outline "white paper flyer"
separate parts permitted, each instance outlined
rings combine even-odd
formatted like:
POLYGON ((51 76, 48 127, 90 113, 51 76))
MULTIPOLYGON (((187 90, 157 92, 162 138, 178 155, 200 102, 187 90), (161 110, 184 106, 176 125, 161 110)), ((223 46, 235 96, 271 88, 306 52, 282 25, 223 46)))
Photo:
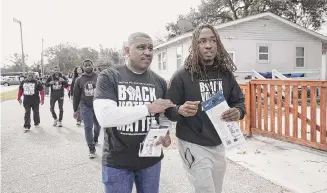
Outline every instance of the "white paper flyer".
POLYGON ((208 116, 215 128, 222 141, 223 144, 226 149, 229 150, 239 146, 245 143, 245 139, 243 134, 237 122, 225 122, 220 118, 223 112, 224 112, 230 108, 227 103, 222 92, 223 91, 219 91, 209 99, 203 102, 202 105, 202 109, 206 112, 208 116))
POLYGON ((168 127, 164 128, 155 128, 151 127, 144 140, 143 143, 140 144, 139 155, 141 157, 160 157, 161 155, 162 149, 162 145, 160 145, 156 146, 155 144, 159 139, 161 137, 165 137, 167 133, 169 128, 168 127))

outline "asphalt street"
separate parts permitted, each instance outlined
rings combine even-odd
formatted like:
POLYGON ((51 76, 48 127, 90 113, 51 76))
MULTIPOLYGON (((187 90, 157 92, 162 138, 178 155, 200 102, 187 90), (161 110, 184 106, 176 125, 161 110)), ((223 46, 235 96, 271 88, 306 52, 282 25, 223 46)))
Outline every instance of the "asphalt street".
MULTIPOLYGON (((64 119, 62 128, 52 126, 53 121, 49 109, 49 99, 47 96, 45 103, 40 109, 41 119, 41 128, 36 128, 32 127, 30 132, 23 133, 23 124, 24 108, 18 104, 16 100, 1 102, 1 188, 3 193, 99 193, 103 192, 103 186, 101 180, 101 157, 103 135, 100 136, 100 143, 97 149, 99 156, 91 161, 88 157, 88 150, 85 140, 83 127, 77 127, 73 118, 73 112, 71 103, 66 97, 64 105, 64 119)), ((271 183, 252 172, 239 165, 229 161, 224 188, 224 193, 278 193, 287 192, 281 187, 271 183)), ((160 192, 165 193, 186 193, 191 192, 191 188, 185 176, 179 156, 176 147, 173 146, 165 150, 165 156, 162 167, 160 192)))

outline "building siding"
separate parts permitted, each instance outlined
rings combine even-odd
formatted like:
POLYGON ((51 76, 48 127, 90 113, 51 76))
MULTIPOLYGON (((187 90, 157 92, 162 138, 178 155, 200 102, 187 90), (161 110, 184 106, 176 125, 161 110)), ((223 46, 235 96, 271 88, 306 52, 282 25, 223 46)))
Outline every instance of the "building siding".
POLYGON ((271 69, 286 70, 292 69, 296 69, 296 46, 304 47, 305 54, 304 58, 305 60, 305 64, 304 69, 311 69, 320 68, 321 60, 321 43, 317 42, 311 42, 277 41, 243 40, 229 40, 223 39, 222 41, 226 50, 229 51, 235 51, 236 65, 239 71, 250 71, 253 69, 257 71, 271 71, 271 69), (268 45, 269 49, 269 54, 270 60, 266 63, 262 63, 258 61, 258 45, 268 45))
POLYGON ((304 32, 294 28, 271 17, 267 17, 253 20, 235 25, 223 28, 218 30, 221 37, 225 38, 230 37, 234 39, 251 40, 261 40, 284 41, 320 41, 312 36, 304 32))

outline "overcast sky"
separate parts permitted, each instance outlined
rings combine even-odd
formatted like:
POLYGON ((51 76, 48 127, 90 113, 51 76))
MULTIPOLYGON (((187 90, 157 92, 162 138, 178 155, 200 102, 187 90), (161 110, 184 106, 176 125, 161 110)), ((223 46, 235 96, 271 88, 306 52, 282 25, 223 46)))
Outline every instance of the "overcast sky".
MULTIPOLYGON (((80 47, 85 46, 99 49, 99 43, 106 47, 120 49, 130 33, 138 31, 142 31, 147 33, 153 37, 166 35, 165 24, 171 21, 176 21, 177 15, 187 13, 190 7, 196 7, 202 0, 114 0, 30 0, 2 0, 2 54, 1 67, 3 63, 11 64, 4 60, 14 53, 21 53, 20 36, 19 24, 13 22, 13 16, 22 21, 23 25, 24 52, 30 56, 26 62, 29 66, 35 61, 40 59, 41 47, 41 39, 44 38, 44 50, 48 47, 56 45, 62 42, 70 42, 75 44, 80 47)), ((327 26, 320 32, 327 36, 327 26)))
POLYGON ((175 21, 178 14, 187 13, 190 7, 196 7, 200 2, 200 0, 119 0, 36 0, 3 0, 2 10, 3 32, 3 54, 4 58, 11 54, 16 52, 21 53, 20 36, 19 24, 13 22, 13 16, 22 21, 23 25, 23 31, 24 49, 25 53, 29 55, 27 64, 32 64, 34 60, 39 60, 41 51, 41 39, 44 38, 44 48, 56 45, 62 42, 70 42, 74 43, 78 46, 89 46, 99 50, 99 43, 106 47, 110 47, 120 49, 130 33, 138 31, 143 31, 154 37, 165 35, 165 24, 171 21, 175 21))

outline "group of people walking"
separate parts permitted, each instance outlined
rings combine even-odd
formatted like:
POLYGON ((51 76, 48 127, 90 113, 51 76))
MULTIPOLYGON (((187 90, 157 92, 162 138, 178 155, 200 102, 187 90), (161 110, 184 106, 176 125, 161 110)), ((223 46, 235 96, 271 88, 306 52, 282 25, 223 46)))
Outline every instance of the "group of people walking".
MULTIPOLYGON (((216 30, 210 25, 202 25, 197 27, 193 33, 189 56, 187 57, 183 66, 175 72, 171 79, 169 89, 165 80, 149 68, 153 57, 153 42, 149 35, 139 32, 130 35, 125 50, 128 57, 126 65, 115 66, 104 70, 98 75, 93 72, 94 67, 92 61, 88 60, 84 61, 82 67, 75 68, 74 78, 70 94, 73 99, 74 116, 77 120, 78 125, 83 118, 85 135, 91 159, 96 156, 96 146, 101 126, 104 132, 104 139, 102 161, 102 180, 104 184, 106 193, 131 193, 134 182, 138 193, 159 193, 161 162, 163 158, 163 153, 158 157, 139 157, 140 146, 154 121, 160 125, 169 120, 177 123, 176 128, 176 135, 178 139, 178 149, 190 184, 196 193, 221 193, 226 169, 226 161, 225 150, 220 138, 208 116, 201 108, 201 103, 209 98, 219 91, 223 92, 230 109, 223 113, 220 118, 224 121, 238 121, 244 117, 245 113, 244 96, 233 74, 236 68, 224 47, 216 30)), ((34 92, 24 92, 30 90, 32 81, 23 81, 19 91, 24 95, 24 105, 26 109, 31 107, 29 96, 34 96, 37 103, 40 91, 42 104, 44 100, 42 96, 42 86, 35 82, 34 92)), ((51 87, 51 91, 61 89, 67 85, 64 78, 55 73, 46 85, 51 87)), ((157 144, 167 147, 171 144, 169 133, 164 137, 160 138, 157 144)), ((60 111, 59 119, 52 113, 56 125, 61 125, 63 111, 60 111)), ((63 96, 59 94, 54 94, 51 104, 61 101, 63 96)), ((26 120, 24 127, 30 128, 30 121, 26 120)), ((34 119, 36 126, 40 120, 34 119)), ((26 110, 25 120, 29 115, 26 110)), ((50 104, 52 112, 54 107, 50 104)))
POLYGON ((50 88, 50 111, 54 120, 53 126, 63 127, 62 123, 64 112, 64 103, 65 89, 70 88, 68 94, 73 100, 74 117, 77 121, 77 126, 81 125, 81 121, 84 120, 85 137, 90 150, 89 158, 95 158, 95 146, 98 142, 98 138, 100 130, 100 127, 93 111, 93 96, 97 75, 93 71, 93 63, 89 60, 84 60, 82 67, 76 67, 74 77, 71 85, 68 84, 68 80, 60 71, 58 66, 53 67, 53 74, 48 77, 46 81, 42 84, 42 82, 35 78, 33 72, 28 72, 27 79, 23 80, 19 86, 18 97, 19 103, 22 103, 25 108, 24 127, 25 132, 30 130, 31 126, 31 110, 32 108, 35 127, 38 127, 40 123, 39 104, 44 105, 44 94, 45 96, 44 88, 50 88), (59 109, 59 116, 57 116, 55 109, 55 105, 57 102, 59 109), (20 99, 24 95, 24 102, 20 99), (94 126, 94 135, 93 132, 93 124, 94 126))

